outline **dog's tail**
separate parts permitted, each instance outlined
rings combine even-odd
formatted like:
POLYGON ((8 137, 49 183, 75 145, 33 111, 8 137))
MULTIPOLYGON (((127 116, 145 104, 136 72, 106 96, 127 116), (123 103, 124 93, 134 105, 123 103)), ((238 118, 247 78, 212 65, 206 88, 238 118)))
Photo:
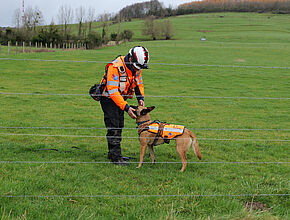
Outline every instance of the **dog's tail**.
POLYGON ((198 142, 194 134, 189 130, 188 129, 191 138, 192 140, 192 144, 193 150, 195 154, 199 159, 200 161, 201 159, 201 153, 200 151, 198 142))

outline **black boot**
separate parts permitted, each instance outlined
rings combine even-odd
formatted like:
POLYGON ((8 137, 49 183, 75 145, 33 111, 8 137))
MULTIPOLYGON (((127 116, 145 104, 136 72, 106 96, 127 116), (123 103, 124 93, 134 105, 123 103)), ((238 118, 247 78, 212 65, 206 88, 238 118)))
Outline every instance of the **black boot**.
POLYGON ((124 157, 120 157, 116 158, 117 157, 111 159, 111 160, 113 164, 123 166, 128 166, 129 165, 129 161, 128 163, 127 161, 122 158, 124 157))

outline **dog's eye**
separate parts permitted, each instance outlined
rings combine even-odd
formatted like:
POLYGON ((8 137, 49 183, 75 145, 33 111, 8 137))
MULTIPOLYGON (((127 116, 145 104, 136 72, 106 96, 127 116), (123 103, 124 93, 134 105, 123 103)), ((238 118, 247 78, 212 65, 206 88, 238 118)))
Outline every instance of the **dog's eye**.
POLYGON ((140 114, 142 115, 146 115, 148 112, 147 113, 146 109, 143 109, 140 114))

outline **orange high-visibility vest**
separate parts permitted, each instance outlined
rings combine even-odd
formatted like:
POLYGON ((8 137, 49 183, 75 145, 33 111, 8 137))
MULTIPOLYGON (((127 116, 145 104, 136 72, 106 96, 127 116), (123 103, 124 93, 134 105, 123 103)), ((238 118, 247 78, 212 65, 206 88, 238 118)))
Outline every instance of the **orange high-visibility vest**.
POLYGON ((156 138, 161 137, 164 139, 169 140, 170 140, 178 136, 183 134, 184 132, 185 127, 182 125, 167 124, 166 122, 154 121, 152 121, 149 125, 141 126, 138 131, 139 132, 139 136, 143 131, 147 131, 156 134, 156 138))
POLYGON ((148 131, 156 134, 160 133, 160 135, 163 139, 167 139, 169 140, 174 138, 178 136, 183 134, 184 132, 185 126, 180 125, 168 124, 164 124, 163 130, 161 132, 159 129, 159 122, 154 122, 148 126, 148 130, 146 129, 148 131))
POLYGON ((141 94, 144 98, 144 89, 142 77, 142 72, 140 69, 134 76, 131 70, 126 67, 124 60, 125 56, 121 56, 110 62, 106 67, 106 72, 101 82, 106 84, 105 88, 102 95, 112 99, 123 111, 127 103, 126 100, 128 98, 133 98, 134 90, 138 85, 141 94))

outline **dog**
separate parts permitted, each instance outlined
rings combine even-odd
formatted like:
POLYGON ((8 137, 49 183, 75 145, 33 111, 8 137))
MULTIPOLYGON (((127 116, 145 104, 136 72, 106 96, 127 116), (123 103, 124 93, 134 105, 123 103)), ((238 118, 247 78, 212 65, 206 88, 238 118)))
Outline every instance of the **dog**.
MULTIPOLYGON (((148 146, 153 165, 155 162, 155 158, 154 151, 153 147, 165 143, 169 143, 169 139, 161 135, 161 133, 165 133, 163 128, 168 124, 157 121, 151 121, 151 118, 149 114, 155 107, 131 106, 135 111, 136 118, 136 122, 138 126, 139 139, 141 147, 140 156, 140 160, 139 164, 137 168, 141 167, 143 162, 146 149, 148 146), (156 125, 157 124, 160 126, 156 127, 156 125), (149 129, 156 129, 152 130, 149 129)), ((167 128, 167 130, 172 131, 177 131, 181 132, 177 134, 177 136, 170 138, 176 140, 176 149, 182 162, 182 167, 180 171, 181 173, 185 170, 187 163, 186 153, 190 146, 191 145, 196 156, 201 160, 201 153, 199 147, 198 142, 193 132, 183 126, 173 125, 172 124, 171 128, 167 128)), ((172 135, 171 132, 167 133, 168 135, 172 135)))

